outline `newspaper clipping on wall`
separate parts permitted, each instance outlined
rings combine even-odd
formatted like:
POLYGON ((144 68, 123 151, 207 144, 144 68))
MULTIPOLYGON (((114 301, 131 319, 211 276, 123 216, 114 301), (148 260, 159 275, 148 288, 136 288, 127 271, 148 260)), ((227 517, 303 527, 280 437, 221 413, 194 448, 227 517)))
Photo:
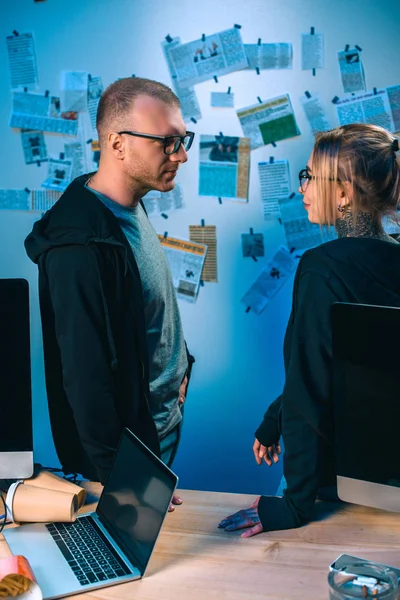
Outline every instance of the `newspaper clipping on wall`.
POLYGON ((171 270, 173 282, 178 298, 194 303, 198 294, 201 276, 207 251, 206 245, 180 239, 159 235, 160 242, 164 249, 171 270))
POLYGON ((340 125, 355 123, 364 123, 382 126, 390 131, 395 131, 391 107, 386 89, 375 89, 375 90, 357 95, 345 97, 336 102, 337 117, 340 125))

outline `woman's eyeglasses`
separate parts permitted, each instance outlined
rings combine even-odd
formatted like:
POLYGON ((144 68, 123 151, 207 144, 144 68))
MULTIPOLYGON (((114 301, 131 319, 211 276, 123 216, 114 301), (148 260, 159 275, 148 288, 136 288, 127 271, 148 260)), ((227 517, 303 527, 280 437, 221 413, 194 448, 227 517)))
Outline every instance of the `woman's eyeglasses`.
POLYGON ((303 169, 299 172, 298 176, 299 180, 300 188, 303 193, 305 192, 309 181, 313 179, 313 177, 309 172, 307 169, 303 169))
POLYGON ((124 134, 144 138, 158 140, 163 142, 164 154, 171 155, 177 153, 182 144, 186 152, 189 150, 192 145, 195 134, 196 133, 187 131, 184 136, 161 136, 131 131, 121 131, 116 133, 120 135, 124 134))

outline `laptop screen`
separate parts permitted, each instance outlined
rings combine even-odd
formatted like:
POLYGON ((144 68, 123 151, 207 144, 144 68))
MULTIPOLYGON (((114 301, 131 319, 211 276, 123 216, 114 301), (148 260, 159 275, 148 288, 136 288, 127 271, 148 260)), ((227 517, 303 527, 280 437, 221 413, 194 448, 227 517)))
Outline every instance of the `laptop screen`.
POLYGON ((399 437, 400 413, 400 309, 398 308, 337 303, 333 305, 333 339, 335 419, 337 474, 348 478, 400 487, 400 452, 399 437))
MULTIPOLYGON (((1 415, 2 429, 0 437, 0 453, 32 451, 33 447, 32 429, 31 373, 30 350, 29 290, 27 281, 23 279, 0 279, 0 374, 1 396, 1 415)), ((16 470, 14 477, 23 477, 16 470)))
POLYGON ((153 550, 174 492, 177 481, 176 475, 167 467, 135 436, 126 428, 122 436, 117 452, 104 489, 98 504, 97 513, 110 535, 120 546, 134 566, 138 568, 143 576, 153 550))

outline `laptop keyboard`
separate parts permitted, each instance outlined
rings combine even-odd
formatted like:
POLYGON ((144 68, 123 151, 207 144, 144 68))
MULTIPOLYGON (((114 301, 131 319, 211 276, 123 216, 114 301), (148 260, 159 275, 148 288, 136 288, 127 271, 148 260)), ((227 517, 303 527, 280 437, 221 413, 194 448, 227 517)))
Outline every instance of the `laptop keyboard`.
POLYGON ((79 582, 82 586, 113 579, 124 575, 131 574, 130 570, 114 549, 94 520, 90 516, 78 518, 74 523, 53 523, 46 526, 79 582))

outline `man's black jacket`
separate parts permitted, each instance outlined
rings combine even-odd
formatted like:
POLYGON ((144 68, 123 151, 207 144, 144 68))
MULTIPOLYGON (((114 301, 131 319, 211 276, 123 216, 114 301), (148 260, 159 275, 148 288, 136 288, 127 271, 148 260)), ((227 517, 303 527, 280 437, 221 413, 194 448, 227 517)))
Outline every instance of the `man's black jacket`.
MULTIPOLYGON (((74 180, 59 200, 34 226, 25 243, 27 254, 39 266, 39 293, 42 324, 47 392, 51 425, 57 453, 64 471, 81 473, 85 477, 105 482, 123 427, 128 427, 150 448, 159 456, 160 452, 157 432, 149 408, 149 372, 143 292, 138 267, 130 246, 115 217, 84 184, 90 176, 85 175, 74 180)), ((193 360, 188 353, 189 369, 193 360)))

